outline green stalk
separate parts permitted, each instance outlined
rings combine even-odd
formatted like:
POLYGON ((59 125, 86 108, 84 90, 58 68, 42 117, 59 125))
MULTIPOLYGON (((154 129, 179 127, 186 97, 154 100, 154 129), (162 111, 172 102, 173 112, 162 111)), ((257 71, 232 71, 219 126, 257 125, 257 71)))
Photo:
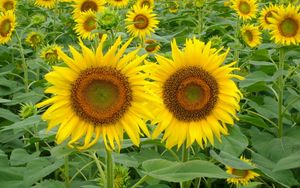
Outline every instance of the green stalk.
MULTIPOLYGON (((190 148, 186 148, 186 144, 185 142, 182 146, 182 162, 185 162, 189 160, 189 156, 190 148)), ((182 182, 181 184, 181 188, 189 188, 190 186, 190 181, 185 181, 187 182, 182 182)))
POLYGON ((64 170, 65 184, 66 188, 70 188, 72 186, 70 186, 69 171, 69 159, 68 154, 66 157, 65 155, 64 162, 65 162, 64 165, 64 170))
POLYGON ((28 85, 29 87, 28 74, 28 67, 26 63, 24 52, 24 50, 22 46, 22 42, 21 39, 16 31, 15 32, 18 42, 19 50, 21 56, 22 62, 22 66, 24 74, 24 75, 23 79, 25 92, 27 93, 29 92, 29 88, 28 85))
POLYGON ((106 185, 106 181, 105 174, 102 168, 99 160, 98 157, 97 157, 95 152, 91 154, 91 156, 94 160, 95 162, 101 177, 103 179, 104 183, 104 185, 106 185))
POLYGON ((282 109, 283 103, 283 99, 284 81, 284 75, 283 77, 284 66, 285 52, 283 48, 280 48, 279 51, 279 66, 280 76, 278 82, 278 91, 279 89, 278 96, 278 137, 282 137, 283 129, 283 107, 282 109))
POLYGON ((114 163, 112 153, 113 152, 106 149, 106 188, 114 188, 114 163))
POLYGON ((142 177, 138 182, 134 184, 131 188, 136 188, 147 180, 149 177, 150 176, 146 175, 142 177))
POLYGON ((240 25, 240 21, 238 17, 237 18, 236 24, 235 37, 235 43, 236 45, 234 51, 234 61, 238 62, 236 64, 236 66, 238 66, 239 62, 239 47, 238 49, 239 43, 239 39, 240 25))

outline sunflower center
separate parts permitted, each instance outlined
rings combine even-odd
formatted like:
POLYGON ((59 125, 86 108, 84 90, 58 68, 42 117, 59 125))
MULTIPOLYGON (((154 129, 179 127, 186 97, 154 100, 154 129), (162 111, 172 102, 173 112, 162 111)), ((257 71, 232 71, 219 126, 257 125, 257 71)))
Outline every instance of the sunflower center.
POLYGON ((273 17, 273 13, 275 13, 275 11, 271 11, 267 12, 264 18, 266 23, 269 24, 271 24, 271 21, 270 23, 269 18, 272 18, 273 17))
POLYGON ((87 31, 91 31, 95 29, 96 29, 97 25, 96 27, 96 23, 97 23, 94 17, 90 17, 86 19, 83 25, 84 29, 87 31))
POLYGON ((8 1, 4 3, 3 6, 6 11, 11 10, 15 7, 14 6, 13 2, 9 1, 8 1))
POLYGON ((218 98, 218 85, 215 79, 206 71, 200 68, 191 66, 180 69, 177 71, 168 78, 163 87, 163 99, 164 103, 168 109, 178 120, 187 121, 197 121, 203 119, 209 115, 214 108, 218 98))
POLYGON ((138 29, 144 29, 148 27, 149 21, 147 17, 148 16, 146 16, 142 14, 139 14, 135 16, 134 21, 134 26, 138 29))
POLYGON ((244 14, 249 14, 251 9, 250 5, 246 2, 245 1, 241 1, 238 7, 239 7, 240 12, 244 14))
POLYGON ((6 37, 10 32, 12 27, 11 26, 11 21, 8 19, 7 19, 3 21, 2 22, 0 25, 0 34, 2 37, 6 37))
POLYGON ((280 33, 286 37, 294 37, 297 33, 299 29, 299 27, 298 23, 295 19, 291 18, 286 18, 286 19, 282 21, 279 25, 279 30, 282 32, 280 33))
POLYGON ((84 71, 80 74, 78 79, 75 82, 72 87, 72 92, 71 96, 72 106, 77 115, 87 121, 96 125, 109 124, 117 122, 124 114, 129 106, 132 100, 132 93, 127 78, 117 70, 113 68, 105 67, 99 67, 97 68, 91 68, 84 71))
POLYGON ((240 176, 240 177, 245 178, 248 174, 248 170, 245 170, 233 169, 232 172, 233 175, 240 176))
POLYGON ((251 31, 248 30, 244 32, 244 37, 245 35, 246 40, 251 41, 253 40, 253 35, 251 31))
POLYGON ((99 11, 98 10, 98 7, 96 2, 87 0, 87 1, 84 2, 81 6, 81 12, 85 12, 89 10, 91 10, 95 12, 99 11))
POLYGON ((146 0, 141 3, 141 7, 146 6, 150 7, 151 4, 150 3, 148 0, 146 0))

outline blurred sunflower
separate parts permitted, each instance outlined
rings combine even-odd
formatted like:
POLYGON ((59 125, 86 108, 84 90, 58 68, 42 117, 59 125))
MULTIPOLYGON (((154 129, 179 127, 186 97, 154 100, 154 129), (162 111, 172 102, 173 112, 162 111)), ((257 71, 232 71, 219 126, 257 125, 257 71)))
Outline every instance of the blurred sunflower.
MULTIPOLYGON (((229 178, 226 180, 228 183, 232 183, 236 185, 236 186, 241 185, 246 185, 252 180, 259 176, 259 174, 253 171, 249 170, 245 170, 235 169, 231 167, 227 166, 226 167, 226 172, 233 175, 238 176, 240 177, 229 178)), ((241 155, 240 159, 245 162, 251 165, 253 165, 250 160, 245 158, 242 156, 241 155)))
POLYGON ((38 6, 50 9, 56 6, 57 0, 35 0, 35 5, 38 6))
POLYGON ((83 12, 81 15, 81 16, 75 19, 76 23, 77 23, 74 29, 75 29, 75 31, 81 38, 86 39, 92 40, 96 35, 97 37, 97 33, 95 33, 91 32, 97 28, 97 23, 96 14, 90 10, 86 12, 83 12))
POLYGON ((268 18, 271 23, 270 28, 272 37, 270 38, 275 39, 276 44, 288 45, 295 44, 299 44, 300 42, 300 14, 299 12, 300 6, 294 6, 290 4, 286 7, 282 6, 278 8, 278 14, 274 14, 272 18, 268 18))
POLYGON ((15 11, 16 5, 16 0, 1 0, 0 3, 0 11, 4 11, 3 12, 11 10, 11 11, 15 11))
POLYGON ((27 36, 25 40, 26 43, 33 48, 37 48, 38 46, 42 44, 44 36, 43 38, 43 35, 39 32, 38 32, 32 31, 34 32, 30 32, 27 36))
POLYGON ((141 130, 149 137, 149 132, 142 118, 147 118, 151 116, 144 105, 146 96, 144 92, 144 86, 145 84, 144 75, 139 72, 146 68, 140 65, 147 55, 139 57, 137 55, 138 49, 131 52, 124 56, 123 55, 132 40, 127 41, 118 51, 122 39, 118 38, 106 54, 103 54, 102 48, 108 35, 103 35, 96 52, 92 51, 81 42, 82 54, 70 45, 70 50, 74 58, 71 58, 59 49, 58 53, 60 58, 66 63, 68 67, 53 67, 54 70, 46 75, 45 79, 52 84, 45 92, 55 95, 36 106, 41 107, 51 105, 41 117, 49 122, 48 130, 60 124, 56 137, 58 145, 70 137, 68 144, 71 147, 78 142, 80 138, 85 137, 83 146, 77 147, 80 149, 86 149, 96 143, 102 135, 106 149, 115 149, 115 141, 120 149, 124 130, 135 145, 139 145, 140 141, 139 136, 141 130))
POLYGON ((122 8, 128 5, 129 1, 130 0, 107 0, 108 4, 114 7, 121 8, 122 8))
POLYGON ((62 47, 55 44, 51 44, 53 45, 49 45, 45 47, 41 50, 41 54, 40 56, 44 61, 50 65, 53 65, 59 61, 60 57, 58 55, 58 51, 60 51, 62 47))
POLYGON ((16 19, 14 14, 13 11, 6 11, 8 12, 4 12, 0 13, 0 44, 4 44, 8 42, 11 38, 11 36, 15 28, 16 23, 16 19))
POLYGON ((178 12, 178 7, 179 7, 178 3, 174 1, 175 2, 169 2, 168 4, 168 8, 169 12, 174 13, 178 12))
POLYGON ((261 33, 259 29, 260 28, 251 24, 245 24, 247 25, 243 25, 241 29, 241 35, 243 39, 248 46, 252 47, 252 48, 257 46, 261 44, 261 33))
POLYGON ((89 10, 93 12, 100 12, 104 10, 104 8, 105 0, 76 0, 78 1, 73 1, 75 2, 74 6, 74 10, 73 12, 75 19, 79 17, 80 17, 81 13, 89 11, 89 10))
POLYGON ((244 20, 250 19, 256 17, 257 7, 258 6, 256 0, 231 0, 232 5, 231 6, 237 13, 241 19, 242 18, 244 20))
POLYGON ((234 118, 238 119, 235 112, 240 109, 239 105, 239 101, 242 95, 236 85, 230 78, 235 78, 242 79, 240 76, 230 73, 239 68, 233 68, 234 62, 230 64, 221 66, 229 52, 229 48, 225 53, 219 55, 220 50, 213 49, 210 42, 206 44, 194 38, 193 40, 187 39, 183 52, 179 50, 175 40, 171 43, 173 60, 168 59, 159 55, 155 55, 159 64, 154 64, 152 68, 156 72, 150 73, 150 79, 156 80, 149 86, 153 92, 153 103, 152 103, 155 115, 154 123, 159 123, 153 133, 153 138, 157 138, 164 130, 162 140, 166 142, 166 147, 170 148, 176 145, 179 147, 186 141, 187 148, 196 141, 203 149, 208 142, 214 145, 214 134, 221 142, 221 134, 228 135, 227 124, 234 125, 234 118))
POLYGON ((155 53, 159 51, 160 50, 160 46, 158 42, 157 44, 157 41, 150 39, 146 39, 145 42, 145 50, 149 53, 155 53))
POLYGON ((268 7, 264 7, 261 12, 261 15, 259 19, 261 27, 264 29, 270 29, 270 25, 272 23, 268 20, 271 18, 276 14, 278 13, 278 6, 272 5, 274 4, 270 4, 268 7))
POLYGON ((154 32, 154 29, 158 27, 157 26, 159 22, 156 18, 156 14, 153 14, 151 9, 148 9, 146 6, 142 7, 141 7, 134 5, 132 10, 127 13, 125 21, 126 21, 127 25, 126 27, 129 33, 135 37, 145 38, 147 36, 151 35, 151 32, 154 32))
POLYGON ((155 8, 154 7, 154 0, 138 0, 136 4, 136 5, 141 7, 145 6, 151 9, 155 8))

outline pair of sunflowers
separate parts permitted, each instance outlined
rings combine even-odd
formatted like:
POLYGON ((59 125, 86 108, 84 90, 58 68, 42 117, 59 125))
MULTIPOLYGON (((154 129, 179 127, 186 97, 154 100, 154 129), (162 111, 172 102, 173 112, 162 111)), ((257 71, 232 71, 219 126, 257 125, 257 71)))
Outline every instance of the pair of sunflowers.
POLYGON ((239 108, 239 101, 241 97, 241 93, 231 78, 242 78, 230 72, 237 69, 232 67, 236 62, 226 65, 222 65, 229 51, 221 53, 222 49, 212 48, 210 42, 206 44, 196 39, 187 39, 184 50, 179 49, 175 40, 171 43, 172 51, 172 60, 156 54, 157 64, 144 61, 147 55, 138 56, 138 49, 123 55, 132 40, 119 47, 122 42, 120 36, 107 52, 103 54, 103 45, 108 36, 104 35, 95 53, 81 42, 82 54, 70 45, 71 58, 61 50, 57 51, 59 56, 67 66, 63 67, 54 66, 52 72, 46 74, 45 79, 52 84, 45 92, 54 95, 36 106, 41 107, 52 105, 43 113, 42 118, 49 122, 48 129, 59 126, 56 138, 58 145, 69 138, 68 145, 80 149, 85 149, 94 145, 102 137, 107 149, 115 149, 115 143, 120 149, 124 130, 135 145, 140 145, 140 135, 151 136, 145 121, 150 120, 156 127, 152 134, 152 138, 157 138, 164 132, 162 140, 166 142, 166 147, 170 148, 176 145, 180 147, 185 141, 187 148, 196 141, 202 148, 209 142, 214 144, 214 136, 220 140, 221 134, 228 135, 227 124, 233 125, 236 112, 239 108), (84 141, 80 145, 80 139, 84 136, 84 141))

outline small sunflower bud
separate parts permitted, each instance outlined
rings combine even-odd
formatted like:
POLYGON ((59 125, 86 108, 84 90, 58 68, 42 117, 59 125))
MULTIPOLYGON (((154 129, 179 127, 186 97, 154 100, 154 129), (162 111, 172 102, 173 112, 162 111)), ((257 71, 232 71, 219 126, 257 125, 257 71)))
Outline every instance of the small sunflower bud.
POLYGON ((45 62, 49 64, 50 65, 52 65, 58 62, 59 60, 58 51, 61 50, 61 47, 57 45, 54 44, 54 45, 47 46, 42 49, 41 55, 40 57, 45 60, 45 62))
POLYGON ((26 104, 21 104, 21 107, 19 111, 19 116, 23 119, 25 119, 31 116, 32 116, 37 113, 37 109, 33 104, 29 103, 24 103, 26 104))
POLYGON ((116 12, 109 9, 106 9, 101 15, 100 13, 99 21, 102 29, 109 30, 117 26, 120 20, 119 16, 116 12))
POLYGON ((37 14, 33 16, 32 19, 32 23, 35 24, 39 24, 45 22, 47 18, 43 15, 41 14, 37 14))
MULTIPOLYGON (((128 168, 124 167, 125 166, 120 166, 116 165, 114 169, 114 188, 127 188, 128 186, 129 175, 128 168)), ((99 181, 100 187, 104 187, 104 180, 100 177, 99 181)))

